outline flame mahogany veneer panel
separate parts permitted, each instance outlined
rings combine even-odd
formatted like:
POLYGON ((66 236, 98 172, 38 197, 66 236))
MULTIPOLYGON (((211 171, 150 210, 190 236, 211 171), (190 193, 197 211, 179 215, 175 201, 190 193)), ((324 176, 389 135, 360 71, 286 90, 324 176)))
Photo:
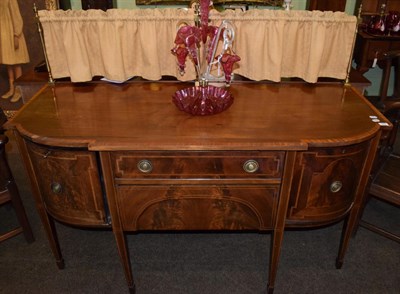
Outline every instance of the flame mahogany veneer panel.
POLYGON ((49 213, 59 220, 70 224, 87 226, 106 225, 106 215, 100 179, 100 172, 95 153, 81 150, 58 149, 34 144, 27 141, 27 145, 35 172, 38 184, 45 206, 49 213))
POLYGON ((123 229, 128 231, 145 230, 268 230, 272 229, 276 213, 279 190, 279 185, 250 185, 188 185, 130 185, 128 186, 119 186, 117 199, 120 210, 123 229))
POLYGON ((291 194, 287 216, 287 222, 289 226, 303 226, 321 224, 335 221, 343 217, 352 206, 359 178, 370 146, 369 142, 363 142, 365 143, 349 146, 325 149, 314 148, 304 152, 299 153, 296 159, 296 163, 291 194), (335 184, 339 185, 335 190, 335 184))

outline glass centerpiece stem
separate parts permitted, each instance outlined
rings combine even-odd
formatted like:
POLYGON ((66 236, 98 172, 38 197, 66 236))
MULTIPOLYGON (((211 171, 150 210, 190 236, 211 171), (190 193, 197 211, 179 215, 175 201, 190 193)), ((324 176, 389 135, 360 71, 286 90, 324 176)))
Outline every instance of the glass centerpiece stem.
POLYGON ((292 0, 284 0, 283 7, 284 9, 288 11, 291 10, 292 6, 291 4, 292 0))
POLYGON ((195 10, 194 21, 195 25, 191 26, 185 23, 179 25, 175 41, 175 45, 171 51, 177 58, 179 70, 182 75, 185 73, 186 61, 187 56, 190 57, 195 67, 198 83, 204 85, 210 82, 215 83, 223 83, 227 86, 231 84, 233 67, 236 62, 240 61, 240 57, 236 55, 233 49, 233 44, 235 36, 235 32, 233 24, 227 20, 223 20, 219 27, 211 25, 209 25, 209 14, 210 0, 200 0, 200 3, 195 3, 194 12, 195 10), (221 50, 217 56, 217 49, 221 50), (220 41, 223 41, 220 47, 220 41))

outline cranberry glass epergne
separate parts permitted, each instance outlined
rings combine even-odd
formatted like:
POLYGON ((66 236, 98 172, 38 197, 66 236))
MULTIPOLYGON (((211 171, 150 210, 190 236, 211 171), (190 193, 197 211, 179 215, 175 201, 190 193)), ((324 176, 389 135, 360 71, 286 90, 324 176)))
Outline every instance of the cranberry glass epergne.
POLYGON ((194 19, 195 25, 193 26, 183 23, 178 29, 173 48, 171 52, 176 56, 180 74, 185 74, 186 61, 189 56, 195 68, 197 77, 197 85, 176 92, 173 97, 173 101, 178 108, 193 115, 209 115, 219 113, 227 109, 233 102, 233 97, 226 88, 209 85, 209 83, 218 83, 229 87, 232 80, 232 75, 233 67, 236 62, 240 61, 240 57, 236 55, 233 49, 233 44, 235 33, 233 25, 228 20, 223 20, 219 27, 211 25, 209 25, 209 11, 211 0, 199 0, 200 4, 195 3, 195 15, 194 19), (216 53, 219 48, 219 54, 216 53))
POLYGON ((397 11, 390 11, 386 14, 386 5, 382 4, 379 15, 372 15, 369 20, 365 27, 365 31, 373 35, 388 36, 400 36, 400 13, 397 11))

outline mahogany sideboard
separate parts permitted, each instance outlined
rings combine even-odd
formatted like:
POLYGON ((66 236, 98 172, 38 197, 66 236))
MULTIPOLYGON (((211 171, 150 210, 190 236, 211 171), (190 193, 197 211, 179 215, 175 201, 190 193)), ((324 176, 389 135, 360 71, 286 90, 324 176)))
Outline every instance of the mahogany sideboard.
POLYGON ((136 292, 126 242, 126 232, 185 230, 213 231, 218 230, 251 230, 272 232, 267 292, 273 292, 283 236, 285 228, 307 228, 330 224, 345 219, 336 265, 340 269, 353 230, 359 216, 370 171, 382 130, 392 125, 361 95, 351 87, 340 84, 272 83, 235 82, 230 88, 234 101, 233 105, 223 113, 210 116, 192 116, 178 110, 170 99, 174 92, 190 85, 178 82, 134 82, 120 85, 100 83, 48 85, 40 90, 6 125, 16 136, 31 182, 37 208, 59 268, 64 268, 64 263, 54 224, 55 220, 75 226, 112 228, 130 292, 136 292))

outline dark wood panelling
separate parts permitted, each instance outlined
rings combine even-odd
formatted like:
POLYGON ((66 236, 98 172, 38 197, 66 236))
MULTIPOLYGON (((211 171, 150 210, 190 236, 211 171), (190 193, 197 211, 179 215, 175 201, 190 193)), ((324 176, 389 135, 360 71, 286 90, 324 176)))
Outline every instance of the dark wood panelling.
POLYGON ((307 4, 308 10, 312 10, 331 11, 345 11, 346 5, 347 0, 309 0, 307 4))

